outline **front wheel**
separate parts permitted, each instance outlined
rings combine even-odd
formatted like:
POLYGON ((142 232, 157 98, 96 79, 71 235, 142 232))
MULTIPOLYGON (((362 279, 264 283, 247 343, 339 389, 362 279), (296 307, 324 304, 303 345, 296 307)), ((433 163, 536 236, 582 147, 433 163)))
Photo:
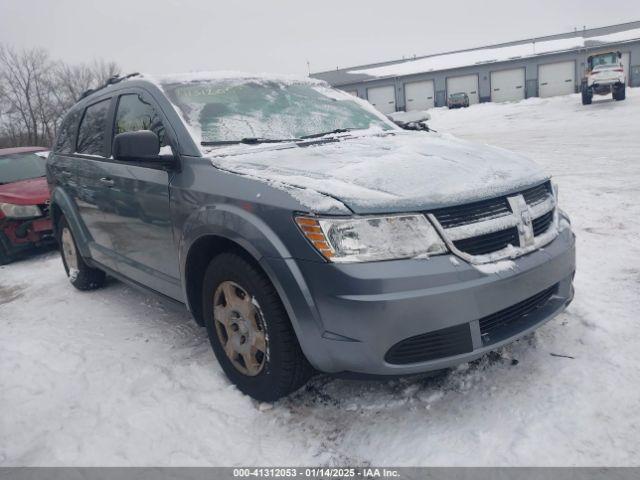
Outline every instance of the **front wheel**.
POLYGON ((217 256, 210 263, 205 274, 203 289, 203 307, 204 319, 211 345, 218 360, 227 377, 244 393, 260 401, 274 401, 293 392, 305 384, 312 374, 313 370, 302 352, 285 309, 273 285, 261 270, 241 256, 234 253, 225 253, 217 256))
POLYGON ((78 251, 73 234, 65 218, 61 217, 57 229, 58 241, 64 268, 71 284, 79 290, 83 291, 97 289, 105 284, 106 274, 101 270, 88 266, 78 251))
POLYGON ((592 103, 593 92, 589 88, 583 87, 582 92, 582 104, 584 105, 588 105, 592 103))
POLYGON ((626 96, 625 84, 624 86, 624 84, 619 87, 615 87, 613 91, 613 96, 614 100, 619 101, 625 100, 626 96))

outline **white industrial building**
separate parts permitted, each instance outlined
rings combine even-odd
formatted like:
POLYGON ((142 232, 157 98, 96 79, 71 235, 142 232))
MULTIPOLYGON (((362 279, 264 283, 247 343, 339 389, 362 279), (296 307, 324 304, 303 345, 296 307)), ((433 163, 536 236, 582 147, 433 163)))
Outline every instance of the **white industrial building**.
POLYGON ((445 105, 448 94, 462 92, 467 93, 470 103, 515 101, 531 97, 547 97, 578 92, 588 57, 591 53, 607 49, 621 51, 628 86, 640 86, 640 21, 628 23, 582 30, 483 47, 315 73, 311 77, 322 79, 336 87, 368 100, 382 112, 421 110, 445 105))

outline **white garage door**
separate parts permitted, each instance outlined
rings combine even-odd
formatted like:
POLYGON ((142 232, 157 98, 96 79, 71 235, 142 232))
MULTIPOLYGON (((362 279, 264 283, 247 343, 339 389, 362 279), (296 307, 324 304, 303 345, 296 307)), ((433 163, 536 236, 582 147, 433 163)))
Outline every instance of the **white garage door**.
POLYGON ((373 87, 367 89, 367 97, 369 102, 382 113, 386 114, 395 112, 396 108, 395 95, 395 86, 383 86, 381 87, 373 87))
POLYGON ((345 92, 349 94, 357 97, 358 95, 358 94, 357 90, 345 90, 345 92))
POLYGON ((548 97, 575 93, 575 61, 562 62, 540 65, 538 70, 539 94, 540 97, 548 97))
POLYGON ((478 85, 478 75, 468 75, 464 76, 454 77, 447 78, 447 96, 456 93, 467 93, 469 100, 469 105, 474 104, 479 102, 478 85))
POLYGON ((434 81, 421 81, 419 82, 412 82, 404 84, 405 98, 405 107, 406 111, 425 110, 434 107, 434 81))
POLYGON ((490 81, 491 79, 491 101, 498 102, 519 101, 525 98, 525 68, 514 69, 491 72, 490 81))
POLYGON ((622 55, 622 61, 624 70, 625 78, 625 83, 628 87, 629 83, 630 61, 630 53, 628 52, 623 52, 622 55))

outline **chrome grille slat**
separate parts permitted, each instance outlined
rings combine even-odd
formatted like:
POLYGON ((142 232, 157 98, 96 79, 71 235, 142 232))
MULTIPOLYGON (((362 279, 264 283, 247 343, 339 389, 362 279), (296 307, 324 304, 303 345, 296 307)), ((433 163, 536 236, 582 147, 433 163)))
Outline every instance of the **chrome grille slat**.
POLYGON ((511 214, 511 211, 505 197, 496 199, 493 199, 457 206, 435 210, 431 212, 438 220, 438 221, 443 228, 452 228, 464 225, 472 224, 482 220, 501 217, 511 214))
POLYGON ((471 255, 483 255, 497 251, 502 249, 509 245, 515 246, 519 246, 518 230, 514 227, 509 229, 496 231, 491 233, 454 242, 455 246, 460 250, 468 253, 471 255))
POLYGON ((551 224, 553 220, 553 211, 550 211, 545 214, 533 220, 533 226, 534 236, 538 236, 547 231, 551 224))
POLYGON ((536 187, 523 191, 522 194, 528 204, 532 206, 545 200, 552 193, 549 181, 545 183, 536 187))

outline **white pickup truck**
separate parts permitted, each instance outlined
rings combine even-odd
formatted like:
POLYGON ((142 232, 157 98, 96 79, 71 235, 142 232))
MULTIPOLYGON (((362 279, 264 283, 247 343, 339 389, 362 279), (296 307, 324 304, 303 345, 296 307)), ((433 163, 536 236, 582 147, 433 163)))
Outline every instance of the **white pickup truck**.
POLYGON ((625 99, 625 80, 624 67, 621 58, 621 53, 614 51, 609 51, 595 54, 588 57, 588 68, 585 76, 582 80, 582 104, 587 105, 592 103, 593 95, 607 95, 612 92, 613 99, 619 101, 625 99))

